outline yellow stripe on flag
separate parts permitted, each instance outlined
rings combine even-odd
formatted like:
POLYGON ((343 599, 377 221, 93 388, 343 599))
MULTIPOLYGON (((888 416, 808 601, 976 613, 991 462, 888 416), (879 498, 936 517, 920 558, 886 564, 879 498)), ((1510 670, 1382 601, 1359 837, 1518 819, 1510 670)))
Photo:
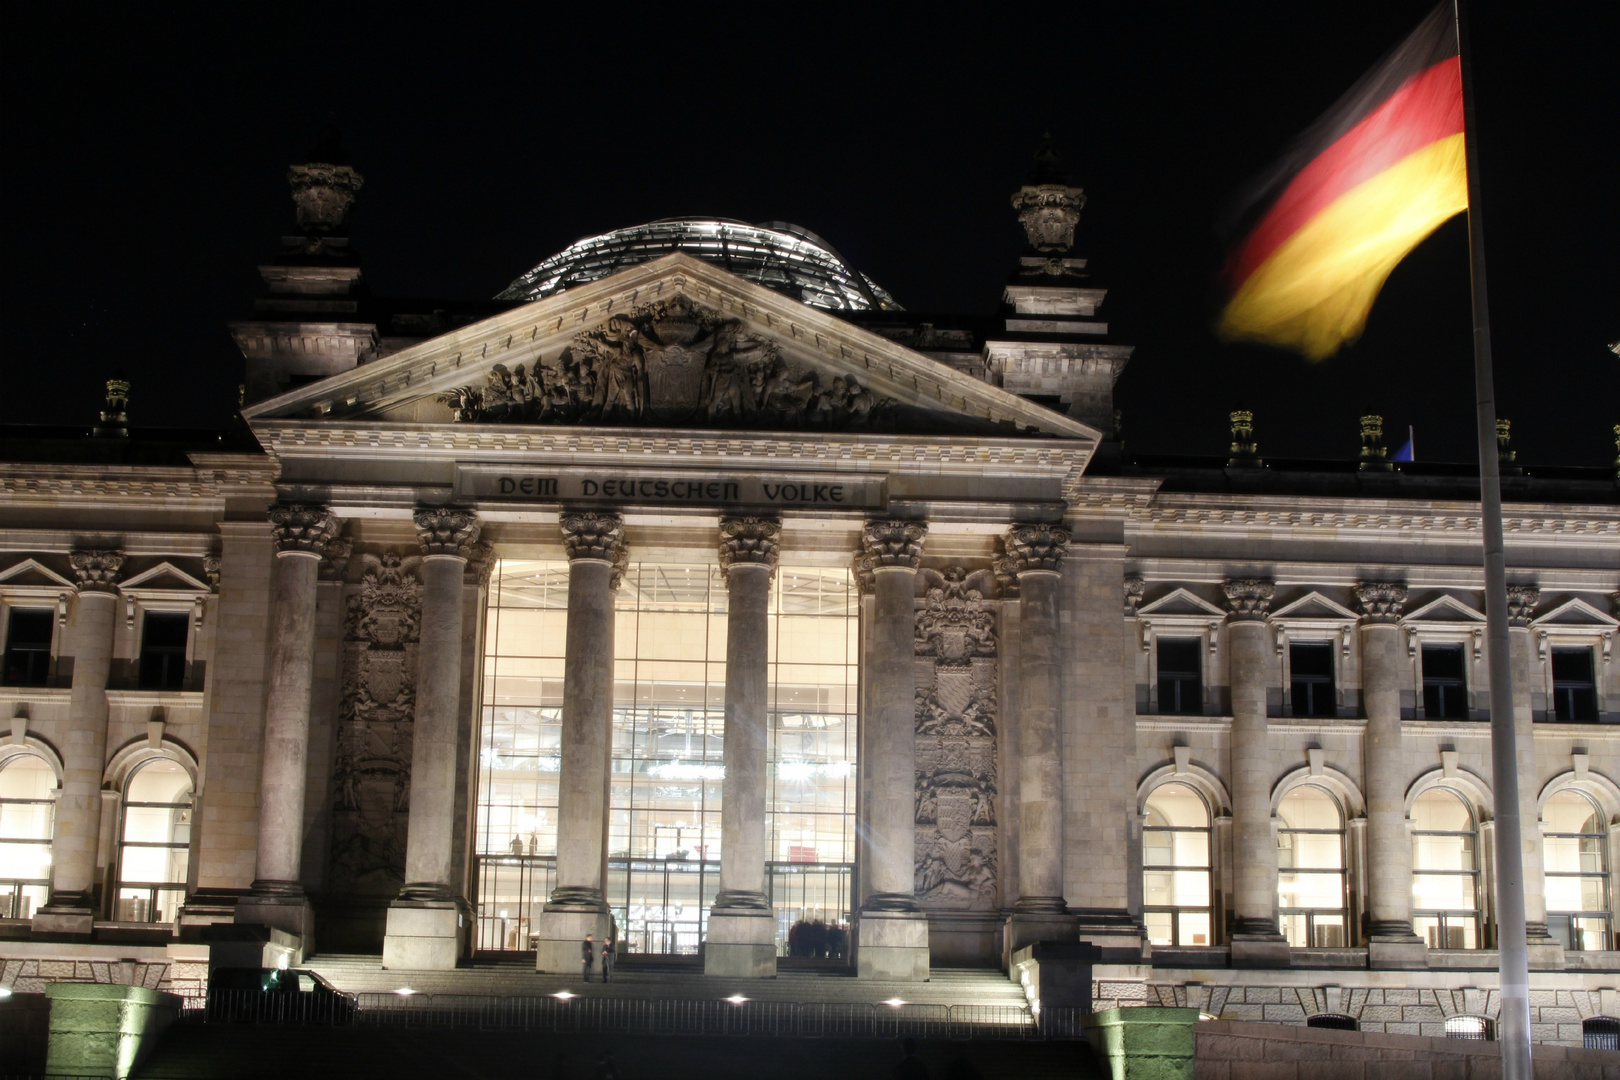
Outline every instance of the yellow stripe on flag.
POLYGON ((1378 292, 1399 261, 1447 219, 1468 208, 1463 134, 1459 133, 1434 142, 1345 193, 1299 229, 1245 280, 1223 312, 1217 328, 1223 338, 1253 340, 1297 350, 1315 361, 1325 358, 1360 336, 1378 292))

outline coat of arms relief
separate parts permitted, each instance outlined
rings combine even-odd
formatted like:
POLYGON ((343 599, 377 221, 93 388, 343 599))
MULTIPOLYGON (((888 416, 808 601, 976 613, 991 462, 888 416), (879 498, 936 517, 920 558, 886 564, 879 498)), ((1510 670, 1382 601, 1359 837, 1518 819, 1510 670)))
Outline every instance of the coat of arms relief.
POLYGON ((394 896, 403 885, 422 584, 416 575, 421 559, 388 551, 380 555, 360 554, 364 572, 358 588, 347 597, 342 691, 336 737, 331 880, 333 889, 363 895, 394 896))
POLYGON ((995 611, 984 595, 995 587, 991 571, 969 572, 958 565, 943 572, 921 569, 927 592, 916 615, 916 652, 919 676, 915 730, 916 778, 916 893, 919 901, 934 907, 985 911, 995 908, 998 870, 996 802, 998 665, 995 611))
POLYGON ((742 321, 678 296, 610 317, 604 326, 578 334, 558 354, 509 368, 498 363, 487 373, 485 386, 462 386, 440 396, 460 422, 551 423, 655 423, 718 427, 772 426, 821 430, 865 429, 888 417, 895 407, 893 400, 877 398, 853 376, 822 373, 787 358, 777 344, 748 330, 742 321))

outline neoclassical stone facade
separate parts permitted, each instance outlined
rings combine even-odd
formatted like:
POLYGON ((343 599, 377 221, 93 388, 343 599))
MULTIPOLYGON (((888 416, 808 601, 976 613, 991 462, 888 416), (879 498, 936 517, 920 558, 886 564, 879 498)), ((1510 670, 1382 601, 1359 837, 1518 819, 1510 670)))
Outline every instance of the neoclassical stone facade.
MULTIPOLYGON (((0 778, 9 862, 0 874, 0 984, 25 984, 138 954, 146 984, 187 987, 220 959, 370 950, 391 970, 448 969, 494 952, 531 955, 540 971, 576 972, 585 934, 648 952, 697 952, 713 976, 773 976, 799 928, 823 920, 848 938, 827 948, 869 978, 922 980, 938 965, 1003 967, 1037 941, 1098 944, 1097 1003, 1190 1003, 1225 1016, 1296 1020, 1330 1012, 1413 1033, 1494 1009, 1492 818, 1477 494, 1457 469, 1261 461, 1252 415, 1234 413, 1234 457, 1197 463, 1128 456, 1115 436, 1111 386, 1130 355, 1094 317, 1103 297, 1071 250, 1084 196, 1044 160, 1014 201, 1029 241, 995 317, 915 321, 869 281, 798 294, 677 249, 462 315, 369 309, 341 229, 361 181, 349 167, 310 162, 292 173, 302 232, 264 272, 270 299, 235 331, 248 363, 245 432, 192 444, 108 420, 86 450, 45 429, 9 429, 0 445, 0 633, 5 633, 0 778)), ((1569 1040, 1583 1017, 1619 1012, 1620 678, 1613 660, 1620 586, 1620 501, 1610 467, 1516 474, 1506 481, 1515 703, 1538 1039, 1569 1040)))

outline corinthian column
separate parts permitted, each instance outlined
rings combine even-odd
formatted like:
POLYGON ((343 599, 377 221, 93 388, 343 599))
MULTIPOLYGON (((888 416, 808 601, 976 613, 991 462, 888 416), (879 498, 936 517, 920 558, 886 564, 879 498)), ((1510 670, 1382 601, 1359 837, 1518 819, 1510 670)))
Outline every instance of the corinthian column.
POLYGON ((1536 585, 1508 585, 1507 594, 1509 613, 1509 640, 1512 669, 1513 709, 1520 812, 1524 906, 1531 967, 1563 969, 1564 959, 1561 946, 1548 934, 1544 877, 1544 849, 1538 796, 1541 785, 1534 744, 1534 718, 1531 691, 1536 663, 1535 650, 1530 624, 1541 595, 1536 585))
POLYGON ((1231 609, 1226 630, 1230 689, 1233 718, 1230 755, 1233 802, 1233 852, 1236 869, 1234 895, 1235 925, 1231 948, 1232 962, 1246 966, 1290 966, 1290 953, 1277 925, 1278 883, 1277 855, 1270 801, 1272 770, 1267 741, 1267 618, 1275 587, 1269 580, 1232 578, 1223 587, 1231 609))
POLYGON ((435 507, 414 512, 414 521, 423 553, 423 583, 409 798, 405 885, 389 909, 383 959, 384 968, 453 970, 469 930, 466 904, 454 883, 452 861, 463 634, 463 577, 471 548, 476 544, 481 525, 474 513, 435 507))
POLYGON ((863 533, 862 571, 871 575, 873 594, 869 682, 870 686, 867 749, 871 759, 872 789, 864 800, 868 819, 857 826, 869 835, 868 865, 862 868, 869 885, 856 925, 858 975, 862 977, 925 981, 929 965, 927 922, 916 906, 915 892, 915 577, 928 527, 921 523, 892 520, 867 523, 863 533))
POLYGON ((1412 931, 1412 864, 1411 839, 1405 811, 1406 767, 1402 752, 1400 693, 1407 664, 1399 621, 1408 592, 1405 585, 1383 582, 1362 583, 1354 591, 1364 614, 1360 626, 1361 679, 1366 718, 1364 744, 1367 809, 1367 903, 1370 968, 1427 968, 1426 946, 1412 931))
POLYGON ((1064 888, 1062 768, 1061 764, 1062 672, 1060 660, 1059 594, 1062 562, 1070 537, 1062 525, 1015 525, 1005 536, 1006 557, 999 566, 1017 577, 1020 608, 1018 634, 1019 719, 1017 733, 1019 789, 1018 894, 1009 928, 1012 951, 1036 941, 1074 939, 1076 920, 1068 914, 1064 888))
POLYGON ((605 901, 607 810, 609 790, 614 659, 614 592, 627 557, 622 519, 615 513, 563 513, 560 524, 570 569, 560 756, 556 886, 539 919, 536 970, 555 973, 577 973, 580 968, 580 942, 590 933, 599 945, 613 924, 605 901))
POLYGON ((770 581, 778 560, 779 523, 763 518, 728 518, 721 521, 719 559, 727 581, 728 601, 720 890, 709 916, 705 948, 705 972, 712 975, 770 977, 775 975, 774 919, 765 893, 768 702, 768 614, 770 581))
POLYGON ((325 506, 287 503, 274 505, 268 512, 276 551, 274 614, 262 749, 255 878, 251 894, 236 905, 236 922, 268 925, 305 938, 311 931, 309 905, 301 883, 301 860, 310 716, 316 647, 316 617, 319 564, 341 524, 325 506))
POLYGON ((49 901, 34 917, 33 931, 90 935, 98 909, 95 882, 109 708, 106 693, 114 643, 118 590, 116 582, 125 557, 121 552, 109 550, 78 550, 69 555, 78 590, 71 630, 72 668, 69 729, 61 747, 64 772, 55 818, 52 851, 52 877, 49 901))

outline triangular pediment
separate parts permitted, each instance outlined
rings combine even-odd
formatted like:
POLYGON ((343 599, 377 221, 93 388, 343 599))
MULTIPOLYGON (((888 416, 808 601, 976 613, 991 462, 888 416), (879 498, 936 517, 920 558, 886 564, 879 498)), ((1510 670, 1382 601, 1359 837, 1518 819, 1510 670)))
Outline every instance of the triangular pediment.
POLYGON ((1184 587, 1178 587, 1163 597, 1142 606, 1138 610, 1138 616, 1186 616, 1224 618, 1227 613, 1215 605, 1201 598, 1184 587))
POLYGON ((1093 428, 973 377, 907 347, 689 256, 675 253, 507 312, 244 409, 249 422, 294 420, 661 428, 745 431, 821 431, 1050 437, 1094 446, 1101 434, 1093 428))
POLYGON ((1540 617, 1533 620, 1532 625, 1541 628, 1565 627, 1570 628, 1588 628, 1608 631, 1620 627, 1620 621, 1580 598, 1572 598, 1540 617))
POLYGON ((120 586, 123 591, 140 590, 175 590, 191 592, 210 592, 210 586, 181 570, 168 562, 163 562, 125 580, 120 586))
POLYGON ((1469 623, 1484 623, 1486 618, 1484 614, 1452 596, 1445 594, 1408 613, 1402 621, 1406 623, 1422 622, 1469 623))
POLYGON ((1286 605, 1273 613, 1273 619, 1287 620, 1291 619, 1308 620, 1312 619, 1341 621, 1348 620, 1356 620, 1360 617, 1354 612, 1319 592, 1312 591, 1286 605))
POLYGON ((45 566, 32 558, 27 558, 12 566, 0 571, 0 585, 13 587, 76 588, 73 582, 45 566))

